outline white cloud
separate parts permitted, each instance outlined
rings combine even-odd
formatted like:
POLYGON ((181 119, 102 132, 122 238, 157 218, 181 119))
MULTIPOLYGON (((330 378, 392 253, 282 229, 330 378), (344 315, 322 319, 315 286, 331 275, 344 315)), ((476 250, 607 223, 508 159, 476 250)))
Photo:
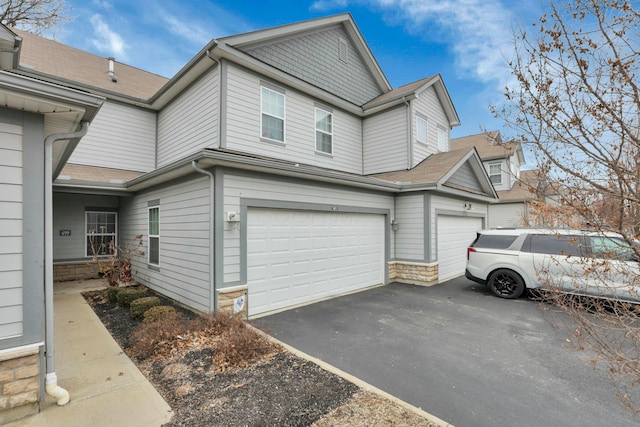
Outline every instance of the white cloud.
POLYGON ((323 10, 345 8, 351 5, 363 5, 381 12, 384 19, 392 25, 401 25, 411 34, 431 42, 435 41, 446 44, 453 53, 457 70, 461 75, 486 83, 494 82, 500 91, 512 78, 505 64, 505 57, 509 57, 513 48, 511 31, 514 12, 517 2, 509 3, 509 8, 505 7, 501 0, 317 0, 311 5, 312 9, 323 10))
POLYGON ((319 11, 325 11, 335 9, 347 8, 348 4, 348 0, 315 0, 310 7, 310 10, 319 11))
POLYGON ((116 59, 123 61, 128 59, 128 56, 126 52, 127 46, 121 36, 115 32, 103 21, 102 16, 98 14, 91 15, 90 21, 93 26, 95 37, 91 39, 91 44, 99 51, 108 55, 116 57, 116 59))

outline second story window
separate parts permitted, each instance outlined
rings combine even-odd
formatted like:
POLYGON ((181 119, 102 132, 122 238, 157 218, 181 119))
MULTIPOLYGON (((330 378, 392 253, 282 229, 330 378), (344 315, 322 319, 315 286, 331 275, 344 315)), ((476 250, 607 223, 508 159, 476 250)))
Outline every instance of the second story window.
POLYGON ((493 184, 501 184, 502 182, 502 173, 501 166, 498 162, 498 164, 491 164, 489 167, 489 176, 492 183, 493 184))
POLYGON ((332 118, 333 114, 330 112, 320 108, 316 108, 315 111, 316 144, 316 150, 323 153, 332 154, 332 137, 333 133, 332 128, 332 118))
POLYGON ((416 140, 422 143, 427 144, 428 124, 427 119, 421 116, 416 116, 416 140))
POLYGON ((261 86, 261 137, 267 139, 282 142, 284 142, 285 104, 285 94, 263 86, 261 86))

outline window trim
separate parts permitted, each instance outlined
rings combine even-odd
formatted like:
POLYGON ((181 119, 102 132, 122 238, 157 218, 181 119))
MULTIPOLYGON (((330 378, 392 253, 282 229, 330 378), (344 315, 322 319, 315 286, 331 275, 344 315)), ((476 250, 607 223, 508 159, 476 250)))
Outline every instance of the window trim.
POLYGON ((503 183, 503 178, 502 163, 490 163, 488 173, 491 183, 494 185, 498 185, 503 183), (491 171, 492 167, 496 166, 500 169, 499 174, 493 173, 491 171), (497 182, 493 182, 495 181, 491 178, 494 176, 499 176, 499 181, 497 182))
POLYGON ((160 267, 160 207, 159 203, 150 203, 147 208, 147 229, 148 233, 147 242, 147 264, 150 266, 160 267), (151 229, 151 210, 157 210, 157 234, 152 234, 151 229), (157 239, 157 262, 153 262, 151 259, 151 239, 157 239))
POLYGON ((263 81, 260 86, 260 138, 262 141, 280 144, 286 144, 286 94, 284 90, 277 88, 263 81), (280 117, 264 111, 264 99, 263 94, 265 90, 276 94, 282 96, 283 108, 283 116, 280 117), (282 120, 282 140, 271 138, 267 136, 263 133, 263 120, 265 115, 278 120, 282 120))
POLYGON ((333 135, 333 130, 334 116, 333 112, 329 109, 317 106, 316 106, 314 110, 315 136, 315 151, 320 154, 333 155, 334 140, 333 135), (331 131, 329 132, 318 128, 318 122, 317 117, 318 111, 326 113, 330 118, 330 127, 331 131), (319 132, 325 135, 329 135, 330 139, 330 151, 325 151, 319 148, 318 133, 319 132))
POLYGON ((427 145, 428 143, 428 130, 429 128, 428 119, 422 115, 417 113, 415 116, 416 136, 415 138, 417 142, 427 145), (420 124, 424 122, 424 140, 421 140, 420 137, 421 132, 420 131, 420 124))
MULTIPOLYGON (((107 209, 93 208, 89 208, 85 210, 84 221, 84 237, 85 257, 91 258, 95 255, 89 252, 88 239, 90 234, 88 230, 88 214, 92 213, 99 214, 111 214, 115 216, 114 220, 115 226, 115 231, 112 233, 92 233, 96 236, 107 236, 114 235, 114 240, 116 247, 118 244, 118 212, 114 210, 107 209)), ((101 258, 110 256, 109 252, 102 255, 97 256, 101 258)))

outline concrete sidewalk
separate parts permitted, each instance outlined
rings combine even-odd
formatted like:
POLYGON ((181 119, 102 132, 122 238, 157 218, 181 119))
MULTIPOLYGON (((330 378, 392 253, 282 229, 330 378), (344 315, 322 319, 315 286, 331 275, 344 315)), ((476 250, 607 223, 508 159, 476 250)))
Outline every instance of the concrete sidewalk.
POLYGON ((159 426, 171 420, 172 412, 169 406, 117 344, 79 292, 104 287, 100 280, 54 283, 55 363, 59 386, 70 392, 70 402, 64 406, 57 406, 54 399, 47 396, 39 414, 8 424, 12 427, 23 426, 69 427, 78 426, 159 426))

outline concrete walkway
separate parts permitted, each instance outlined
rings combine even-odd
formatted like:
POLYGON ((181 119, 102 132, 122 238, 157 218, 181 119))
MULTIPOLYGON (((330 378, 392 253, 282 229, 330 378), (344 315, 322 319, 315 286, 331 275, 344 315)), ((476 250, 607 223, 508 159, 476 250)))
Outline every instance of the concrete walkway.
POLYGON ((38 414, 7 425, 12 427, 23 426, 51 427, 118 426, 159 426, 171 420, 172 412, 169 406, 121 349, 79 292, 104 287, 100 280, 83 281, 58 283, 54 284, 55 363, 59 386, 70 392, 70 402, 64 406, 57 406, 54 399, 48 395, 38 414))

